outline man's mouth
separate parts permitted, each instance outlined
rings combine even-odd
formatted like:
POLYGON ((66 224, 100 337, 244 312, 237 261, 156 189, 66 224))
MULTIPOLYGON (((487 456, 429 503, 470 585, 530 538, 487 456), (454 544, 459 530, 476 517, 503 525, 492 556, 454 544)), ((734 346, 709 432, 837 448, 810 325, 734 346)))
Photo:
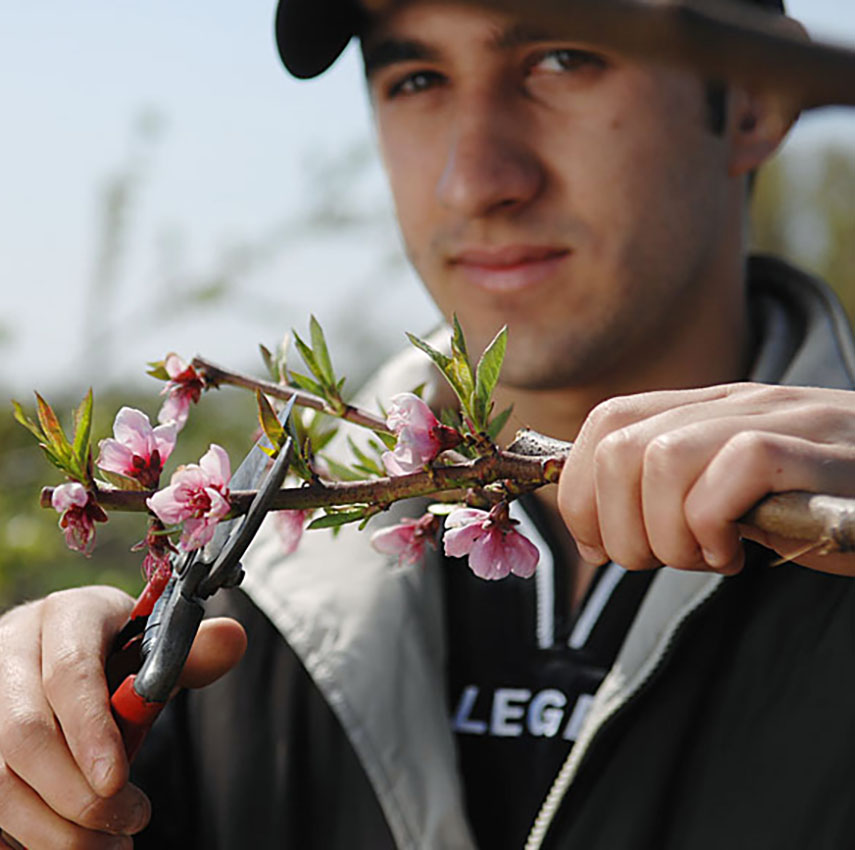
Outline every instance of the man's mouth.
POLYGON ((512 292, 529 288, 550 276, 571 253, 568 249, 549 246, 514 245, 500 248, 465 248, 451 257, 449 264, 462 272, 468 281, 481 288, 493 292, 512 292))

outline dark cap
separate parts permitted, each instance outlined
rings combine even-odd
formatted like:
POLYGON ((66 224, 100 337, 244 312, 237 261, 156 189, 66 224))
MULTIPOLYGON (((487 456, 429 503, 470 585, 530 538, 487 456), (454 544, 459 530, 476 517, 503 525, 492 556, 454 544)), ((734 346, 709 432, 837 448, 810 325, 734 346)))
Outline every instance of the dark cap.
POLYGON ((280 56, 288 71, 297 78, 304 79, 315 77, 330 67, 344 50, 351 38, 360 32, 365 16, 355 0, 280 0, 275 18, 275 35, 280 56))
MULTIPOLYGON (((315 77, 329 68, 343 51, 352 37, 359 35, 366 20, 366 16, 359 6, 357 0, 279 0, 275 23, 276 40, 280 56, 285 66, 294 77, 305 79, 315 77)), ((783 0, 739 0, 742 2, 784 13, 783 0)))

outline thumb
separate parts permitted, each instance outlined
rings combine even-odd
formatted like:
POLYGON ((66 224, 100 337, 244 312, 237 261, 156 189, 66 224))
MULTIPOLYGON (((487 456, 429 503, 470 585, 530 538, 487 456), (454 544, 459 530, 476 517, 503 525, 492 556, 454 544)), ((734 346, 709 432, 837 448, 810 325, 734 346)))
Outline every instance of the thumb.
POLYGON ((240 623, 230 618, 212 618, 201 623, 178 683, 179 687, 199 688, 209 685, 234 667, 241 659, 245 651, 247 643, 246 633, 240 623))

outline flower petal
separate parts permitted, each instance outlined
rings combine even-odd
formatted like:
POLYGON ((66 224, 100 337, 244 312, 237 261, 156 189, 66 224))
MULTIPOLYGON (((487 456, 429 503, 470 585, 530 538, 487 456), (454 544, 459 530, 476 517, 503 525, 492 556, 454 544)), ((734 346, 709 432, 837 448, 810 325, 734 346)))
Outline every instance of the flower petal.
POLYGON ((175 379, 180 375, 188 368, 188 364, 184 361, 175 353, 169 353, 164 362, 164 368, 171 379, 175 379))
POLYGON ((179 430, 185 425, 189 415, 189 409, 191 402, 190 397, 179 387, 170 387, 167 396, 158 414, 158 422, 165 424, 174 422, 179 430))
POLYGON ((52 495, 51 503, 55 510, 59 512, 65 511, 73 507, 83 508, 87 504, 89 497, 88 492, 84 486, 78 482, 68 482, 54 488, 52 495))
POLYGON ((199 461, 199 465, 208 476, 210 484, 215 486, 226 487, 231 476, 230 463, 227 453, 223 448, 216 444, 211 444, 208 451, 199 461))
POLYGON ((174 525, 192 516, 192 509, 185 500, 176 498, 175 487, 171 485, 159 491, 146 500, 146 504, 165 525, 174 525))
POLYGON ((439 423, 429 406, 421 399, 413 393, 401 393, 394 396, 387 415, 387 427, 395 433, 408 426, 420 431, 429 431, 439 423))
POLYGON ((469 554, 476 542, 487 533, 482 527, 480 523, 473 523, 457 528, 447 529, 444 534, 443 543, 445 554, 450 557, 463 557, 469 554))
POLYGON ((134 452, 124 444, 113 438, 105 438, 99 442, 99 455, 96 465, 102 470, 132 477, 136 471, 133 465, 134 452))
POLYGON ((273 513, 274 523, 282 548, 284 555, 290 555, 296 550, 302 537, 305 525, 309 512, 301 510, 284 510, 273 513))
POLYGON ((512 568, 505 545, 504 536, 501 530, 497 528, 493 528, 476 540, 469 554, 469 566, 476 575, 486 580, 496 580, 506 577, 512 568))
POLYGON ((510 530, 505 537, 505 547, 508 559, 511 565, 511 571, 516 575, 523 578, 529 578, 535 573, 539 558, 539 552, 536 546, 527 538, 516 530, 510 530))
POLYGON ((186 551, 191 551, 203 547, 213 538, 216 527, 216 521, 211 521, 205 518, 197 519, 193 518, 185 521, 182 536, 180 540, 180 547, 186 551))
POLYGON ((463 526, 474 522, 478 522, 482 523, 489 518, 489 512, 475 508, 463 507, 451 511, 446 518, 445 523, 446 528, 451 528, 463 526))
POLYGON ((159 425, 153 429, 153 438, 160 457, 161 464, 163 465, 171 454, 177 441, 177 437, 179 428, 176 422, 170 422, 159 425))
POLYGON ((128 407, 122 407, 115 417, 113 428, 115 438, 133 453, 147 459, 154 447, 152 436, 152 428, 148 416, 136 409, 128 407))

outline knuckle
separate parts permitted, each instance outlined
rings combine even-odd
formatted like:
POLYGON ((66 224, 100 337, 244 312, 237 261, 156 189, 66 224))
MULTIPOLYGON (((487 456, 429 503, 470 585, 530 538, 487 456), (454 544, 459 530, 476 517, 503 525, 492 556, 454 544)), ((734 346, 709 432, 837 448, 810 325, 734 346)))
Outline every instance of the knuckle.
POLYGON ((757 430, 744 430, 732 436, 722 448, 723 455, 738 464, 735 468, 742 470, 743 474, 753 474, 758 470, 778 458, 780 453, 772 434, 757 430))
POLYGON ((19 709, 13 706, 7 711, 7 721, 0 730, 0 750, 7 761, 14 765, 25 759, 30 760, 36 759, 56 733, 56 725, 52 718, 40 712, 30 709, 19 709))
POLYGON ((633 428, 625 427, 614 431, 603 438, 594 451, 593 460, 596 473, 607 473, 614 470, 625 471, 628 465, 641 455, 642 450, 633 428))
POLYGON ((624 426, 635 419, 634 415, 637 404, 634 396, 615 396, 599 403, 592 409, 587 418, 586 425, 596 432, 611 431, 624 426))
POLYGON ((814 403, 801 405, 792 412, 793 416, 798 418, 808 428, 815 439, 838 439, 851 440, 854 433, 852 413, 829 401, 822 401, 814 403))
POLYGON ((43 682, 45 690, 49 698, 66 691, 80 688, 86 684, 91 678, 94 657, 92 651, 76 645, 56 647, 52 656, 43 658, 43 682))
POLYGON ((689 449, 688 440, 678 432, 671 432, 659 435, 649 442, 644 449, 643 458, 643 465, 645 473, 661 474, 682 466, 682 462, 689 449))

